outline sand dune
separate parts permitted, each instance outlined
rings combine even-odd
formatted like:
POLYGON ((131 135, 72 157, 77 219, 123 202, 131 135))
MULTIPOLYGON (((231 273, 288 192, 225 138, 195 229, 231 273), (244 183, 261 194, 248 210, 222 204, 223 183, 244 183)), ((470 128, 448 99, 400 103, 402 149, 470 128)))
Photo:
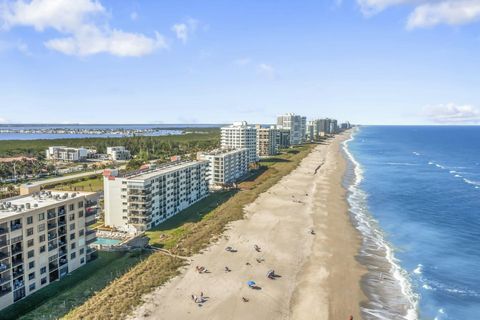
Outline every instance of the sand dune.
POLYGON ((132 318, 139 319, 327 319, 348 319, 350 315, 360 320, 359 303, 364 297, 360 287, 360 278, 364 271, 354 258, 359 244, 359 236, 350 224, 344 190, 341 184, 346 165, 340 149, 340 144, 349 134, 339 135, 327 145, 319 145, 301 163, 295 170, 245 208, 246 212, 245 219, 230 224, 223 237, 200 254, 193 256, 190 263, 179 276, 145 297, 145 303, 134 312, 132 318), (192 301, 191 294, 199 296, 202 291, 207 301, 199 305, 192 301), (270 281, 265 274, 272 268, 280 277, 270 281), (253 290, 246 285, 249 280, 254 280, 261 289, 253 290), (194 266, 205 266, 209 273, 198 274, 194 266), (238 251, 234 253, 225 250, 228 245, 238 251), (225 265, 230 268, 232 272, 224 272, 225 265), (254 248, 255 244, 261 248, 259 253, 254 248), (242 301, 244 296, 249 302, 242 301), (310 229, 316 230, 312 235, 310 229))

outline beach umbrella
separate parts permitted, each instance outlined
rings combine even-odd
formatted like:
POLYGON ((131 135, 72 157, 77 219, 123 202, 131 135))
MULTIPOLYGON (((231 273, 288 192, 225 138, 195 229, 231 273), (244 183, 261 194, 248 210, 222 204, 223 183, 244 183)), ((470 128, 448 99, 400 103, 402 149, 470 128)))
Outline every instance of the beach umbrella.
POLYGON ((253 281, 248 281, 247 283, 249 287, 250 285, 250 287, 255 285, 257 284, 253 281))

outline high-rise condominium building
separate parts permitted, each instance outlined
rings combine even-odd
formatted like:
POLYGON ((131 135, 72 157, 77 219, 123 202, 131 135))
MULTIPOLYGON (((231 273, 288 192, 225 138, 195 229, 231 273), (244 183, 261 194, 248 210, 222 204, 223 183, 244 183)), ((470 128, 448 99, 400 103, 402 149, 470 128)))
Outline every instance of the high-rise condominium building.
POLYGON ((236 182, 248 172, 248 149, 244 148, 238 149, 225 150, 219 149, 207 152, 200 152, 196 155, 198 160, 205 160, 209 162, 207 174, 210 186, 224 186, 236 182))
POLYGON ((248 125, 246 121, 240 122, 234 122, 232 125, 221 128, 221 149, 237 149, 246 148, 248 152, 249 163, 254 163, 258 161, 257 148, 257 131, 255 127, 248 125))
POLYGON ((120 175, 117 170, 104 170, 104 189, 105 225, 133 234, 147 230, 159 224, 208 195, 208 182, 206 174, 208 166, 208 161, 179 161, 162 165, 157 168, 120 175))
POLYGON ((64 277, 69 273, 85 264, 89 259, 92 250, 87 246, 96 240, 95 232, 86 228, 95 222, 96 211, 89 208, 93 203, 94 194, 90 193, 46 191, 7 199, 0 200, 0 310, 64 277))
POLYGON ((129 160, 131 157, 130 151, 126 150, 124 146, 116 146, 114 147, 107 147, 107 154, 109 158, 115 161, 120 161, 129 160))
POLYGON ((257 153, 259 157, 266 157, 278 154, 278 149, 277 138, 278 130, 273 127, 267 128, 263 128, 259 125, 256 126, 257 132, 257 153))
POLYGON ((290 130, 288 129, 282 129, 281 127, 277 126, 276 129, 277 133, 276 140, 277 147, 280 149, 287 148, 290 146, 290 130))
POLYGON ((306 133, 306 117, 302 117, 302 116, 291 113, 286 113, 288 114, 282 115, 277 117, 277 127, 290 130, 290 144, 293 145, 300 144, 304 142, 306 133))

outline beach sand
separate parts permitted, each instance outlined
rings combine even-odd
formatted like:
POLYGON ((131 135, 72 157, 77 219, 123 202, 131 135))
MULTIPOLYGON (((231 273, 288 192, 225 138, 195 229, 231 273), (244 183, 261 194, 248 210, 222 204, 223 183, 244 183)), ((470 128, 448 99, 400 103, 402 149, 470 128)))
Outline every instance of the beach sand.
POLYGON ((189 265, 182 270, 181 274, 145 297, 145 303, 135 310, 132 319, 322 319, 348 320, 351 315, 360 320, 360 303, 365 297, 360 286, 361 276, 366 272, 355 259, 360 243, 360 237, 351 224, 347 209, 346 192, 341 185, 347 163, 341 151, 341 142, 349 137, 349 133, 345 133, 323 145, 318 145, 301 163, 296 169, 246 207, 245 219, 231 223, 221 239, 199 254, 193 256, 189 265), (191 295, 200 296, 202 291, 206 301, 200 305, 192 301, 191 295), (273 281, 265 276, 271 268, 280 276, 273 281), (261 289, 255 290, 246 286, 249 280, 255 281, 261 289), (196 270, 196 266, 205 266, 209 272, 200 274, 196 270), (237 252, 226 252, 227 245, 233 247, 237 252), (224 272, 225 265, 230 268, 232 272, 224 272), (253 246, 257 245, 262 249, 258 253, 253 246), (242 297, 248 298, 248 302, 243 302, 242 297))

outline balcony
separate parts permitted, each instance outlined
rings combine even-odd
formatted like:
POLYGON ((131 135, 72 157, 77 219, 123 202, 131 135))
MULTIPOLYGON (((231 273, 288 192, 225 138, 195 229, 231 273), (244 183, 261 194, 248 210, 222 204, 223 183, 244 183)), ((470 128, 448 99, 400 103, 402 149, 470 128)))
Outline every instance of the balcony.
POLYGON ((10 269, 10 264, 6 262, 2 262, 1 264, 0 262, 0 273, 6 271, 10 269))
POLYGON ((15 244, 17 245, 12 245, 11 250, 11 254, 14 255, 22 252, 23 251, 22 247, 20 243, 15 244))
POLYGON ((23 264, 23 259, 12 259, 12 265, 13 267, 23 264))
POLYGON ((53 261, 55 262, 50 262, 49 265, 49 271, 55 270, 58 269, 58 265, 57 261, 53 261))
POLYGON ((94 219, 90 221, 87 221, 85 224, 86 228, 87 227, 95 224, 96 222, 96 220, 94 219))
POLYGON ((64 216, 66 214, 66 210, 64 209, 59 209, 58 214, 59 218, 60 216, 64 216))
POLYGON ((11 286, 10 285, 7 285, 0 287, 0 297, 5 295, 11 292, 12 290, 11 286))
POLYGON ((19 268, 16 269, 18 270, 13 271, 13 277, 14 279, 24 275, 24 271, 23 268, 19 267, 19 268))
POLYGON ((97 210, 95 209, 87 209, 85 215, 85 217, 89 217, 94 216, 97 214, 97 210))
POLYGON ((95 242, 97 239, 95 236, 94 238, 90 239, 89 238, 86 242, 86 245, 89 245, 95 242))
POLYGON ((49 230, 57 228, 57 224, 52 222, 53 223, 48 223, 47 227, 48 229, 49 230))
POLYGON ((8 227, 0 227, 0 235, 7 234, 9 231, 8 227))
POLYGON ((0 260, 2 260, 8 257, 9 257, 9 256, 8 252, 6 252, 0 251, 0 260))
POLYGON ((22 228, 22 224, 21 223, 17 223, 13 224, 12 222, 11 226, 10 230, 11 228, 11 232, 12 231, 18 230, 22 228))
POLYGON ((49 241, 53 240, 57 238, 57 233, 48 233, 48 241, 49 241))
POLYGON ((48 246, 48 251, 52 251, 56 249, 58 247, 57 243, 53 242, 51 243, 49 243, 48 246))
POLYGON ((59 261, 59 266, 62 266, 68 263, 68 261, 66 257, 62 258, 60 258, 59 261))
POLYGON ((4 275, 0 277, 0 285, 4 285, 3 284, 10 281, 11 279, 12 278, 8 275, 4 275))

